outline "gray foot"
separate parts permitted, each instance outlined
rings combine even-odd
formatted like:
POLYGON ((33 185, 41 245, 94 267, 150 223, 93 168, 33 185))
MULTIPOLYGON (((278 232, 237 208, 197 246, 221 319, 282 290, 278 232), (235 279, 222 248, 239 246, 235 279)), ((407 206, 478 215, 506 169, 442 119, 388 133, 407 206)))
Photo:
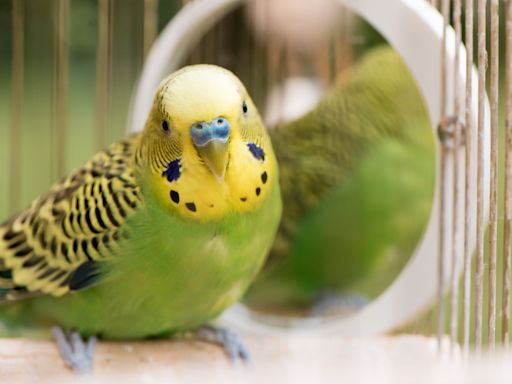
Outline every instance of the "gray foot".
POLYGON ((55 340, 61 356, 66 364, 74 371, 80 374, 87 374, 92 372, 93 368, 93 359, 96 342, 96 337, 90 337, 86 342, 81 338, 80 334, 74 331, 68 332, 67 336, 60 327, 56 326, 52 328, 52 333, 55 340))
POLYGON ((224 350, 234 365, 238 365, 242 362, 248 363, 252 360, 248 349, 245 343, 239 334, 233 331, 219 327, 211 326, 204 326, 198 330, 196 335, 199 340, 217 344, 223 347, 224 350))
POLYGON ((309 312, 310 316, 322 316, 343 315, 347 315, 357 311, 369 303, 369 299, 362 295, 353 293, 342 293, 330 291, 324 291, 315 298, 309 312))

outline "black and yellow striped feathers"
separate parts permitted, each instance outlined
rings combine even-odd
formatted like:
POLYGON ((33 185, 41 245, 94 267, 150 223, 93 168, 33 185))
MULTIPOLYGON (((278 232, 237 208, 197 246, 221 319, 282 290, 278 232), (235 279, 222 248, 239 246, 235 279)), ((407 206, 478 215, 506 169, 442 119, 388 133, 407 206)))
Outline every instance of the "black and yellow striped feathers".
POLYGON ((127 216, 141 204, 140 193, 131 167, 134 145, 138 136, 133 136, 125 141, 113 145, 105 151, 99 153, 82 167, 53 187, 47 195, 36 200, 30 207, 0 226, 0 300, 11 300, 38 293, 44 293, 59 296, 71 291, 80 289, 92 283, 98 272, 97 268, 100 261, 114 252, 119 238, 129 236, 126 229, 122 226, 127 216))

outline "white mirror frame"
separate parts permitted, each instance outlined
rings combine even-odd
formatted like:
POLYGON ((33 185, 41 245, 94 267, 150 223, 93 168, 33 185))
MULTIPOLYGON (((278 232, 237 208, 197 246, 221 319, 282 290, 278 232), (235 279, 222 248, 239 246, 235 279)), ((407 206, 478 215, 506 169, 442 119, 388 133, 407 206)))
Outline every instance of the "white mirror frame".
MULTIPOLYGON (((440 190, 436 187, 431 216, 425 233, 409 262, 400 274, 382 294, 355 314, 343 318, 323 319, 288 319, 288 328, 278 325, 283 323, 282 318, 259 314, 239 304, 226 311, 220 320, 225 324, 252 333, 273 334, 277 336, 293 333, 336 334, 348 336, 368 336, 388 332, 412 319, 434 302, 437 291, 440 201, 440 190)), ((424 0, 337 0, 345 7, 367 21, 383 35, 402 57, 414 76, 426 102, 432 123, 433 133, 437 136, 436 128, 440 118, 440 98, 441 54, 443 23, 441 15, 424 0)), ((225 15, 244 2, 243 0, 195 0, 187 5, 169 22, 156 41, 149 54, 137 87, 128 119, 129 131, 134 132, 141 130, 150 109, 153 96, 161 80, 178 68, 184 58, 210 28, 225 15)), ((476 245, 476 191, 477 169, 476 162, 477 112, 477 75, 474 69, 472 75, 473 98, 472 129, 471 134, 475 145, 470 173, 472 182, 471 205, 471 226, 473 235, 469 242, 472 250, 476 245)), ((484 217, 488 220, 490 148, 489 135, 489 106, 486 98, 484 148, 484 217)), ((447 33, 448 91, 448 111, 453 110, 453 63, 455 50, 453 29, 449 28, 447 33)), ((461 96, 465 94, 466 72, 465 68, 466 52, 462 45, 460 51, 459 83, 461 96)), ((436 185, 439 186, 439 143, 436 139, 437 159, 436 185)), ((449 162, 448 185, 453 185, 451 165, 449 162)), ((463 210, 459 209, 458 221, 464 225, 463 210)), ((447 259, 445 279, 449 277, 450 263, 447 259)), ((448 216, 451 217, 452 205, 451 200, 447 204, 448 216)), ((446 246, 451 250, 451 240, 449 236, 446 246)))

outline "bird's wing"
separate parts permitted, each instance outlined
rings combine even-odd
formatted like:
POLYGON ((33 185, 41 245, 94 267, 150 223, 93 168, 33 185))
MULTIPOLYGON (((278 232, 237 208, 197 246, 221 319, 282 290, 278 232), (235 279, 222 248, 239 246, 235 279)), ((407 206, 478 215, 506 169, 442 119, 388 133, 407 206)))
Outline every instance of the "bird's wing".
POLYGON ((34 201, 31 207, 19 213, 0 226, 0 301, 13 300, 36 294, 47 294, 58 296, 87 287, 99 278, 98 264, 114 253, 120 240, 128 235, 123 225, 127 216, 141 204, 140 193, 133 172, 132 162, 133 148, 137 136, 132 136, 128 140, 114 144, 106 150, 97 154, 88 162, 65 179, 53 187, 47 195, 34 201))

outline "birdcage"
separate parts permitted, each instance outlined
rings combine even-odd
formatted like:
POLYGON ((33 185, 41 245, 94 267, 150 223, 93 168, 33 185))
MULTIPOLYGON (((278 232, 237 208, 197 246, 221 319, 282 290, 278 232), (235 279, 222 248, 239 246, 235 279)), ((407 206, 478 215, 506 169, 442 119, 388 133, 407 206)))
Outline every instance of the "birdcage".
MULTIPOLYGON (((430 161, 435 165, 435 184, 426 206, 429 213, 420 224, 411 254, 388 269, 376 269, 368 278, 373 287, 365 305, 357 305, 347 313, 330 315, 255 305, 250 296, 221 315, 220 322, 248 336, 257 354, 255 371, 240 373, 249 381, 263 379, 270 373, 280 380, 306 381, 323 372, 326 376, 357 380, 393 377, 406 383, 418 369, 432 368, 432 375, 422 380, 508 379, 512 374, 505 369, 509 356, 511 245, 511 146, 512 92, 510 73, 512 10, 510 2, 445 0, 438 2, 395 0, 385 1, 323 0, 313 5, 298 1, 271 1, 201 0, 184 1, 132 0, 128 1, 0 0, 1 75, 0 132, 2 196, 0 206, 2 218, 14 213, 96 152, 129 133, 141 131, 160 80, 186 64, 213 63, 233 70, 247 87, 270 130, 278 130, 307 114, 334 88, 351 77, 353 67, 378 43, 389 45, 402 59, 416 82, 436 145, 430 161), (369 354, 376 359, 375 372, 367 372, 369 354), (406 357, 412 362, 408 368, 401 365, 406 357), (488 353, 493 359, 481 360, 481 353, 488 353)), ((219 355, 180 341, 167 344, 149 342, 99 345, 99 378, 135 377, 161 381, 167 373, 183 379, 203 377, 191 373, 197 356, 219 367, 214 380, 236 380, 219 355), (160 367, 175 363, 176 371, 160 367)), ((30 380, 20 366, 33 356, 52 348, 48 343, 0 339, 0 356, 12 358, 12 347, 18 351, 16 363, 6 369, 6 379, 30 380)), ((55 354, 34 364, 34 373, 46 372, 55 354)))

